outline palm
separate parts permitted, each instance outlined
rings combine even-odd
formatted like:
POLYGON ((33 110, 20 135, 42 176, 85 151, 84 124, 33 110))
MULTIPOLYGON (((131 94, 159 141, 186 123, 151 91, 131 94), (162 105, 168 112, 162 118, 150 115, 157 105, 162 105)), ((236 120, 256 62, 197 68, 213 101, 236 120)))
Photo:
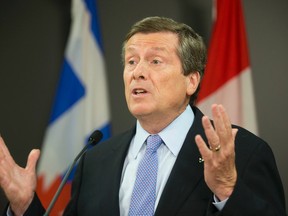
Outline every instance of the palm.
POLYGON ((10 203, 10 205, 15 214, 19 213, 20 214, 24 213, 33 199, 34 193, 36 186, 36 175, 35 166, 40 154, 39 150, 32 150, 28 158, 27 164, 25 168, 23 168, 17 165, 14 160, 11 156, 2 138, 0 138, 0 164, 1 162, 0 171, 0 185, 4 191, 10 203))

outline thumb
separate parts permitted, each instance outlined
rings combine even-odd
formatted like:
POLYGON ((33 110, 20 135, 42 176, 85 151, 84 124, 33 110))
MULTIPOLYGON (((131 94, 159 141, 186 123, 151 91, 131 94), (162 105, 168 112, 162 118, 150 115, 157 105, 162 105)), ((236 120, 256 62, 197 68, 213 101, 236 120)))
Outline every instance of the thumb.
POLYGON ((238 130, 238 129, 233 128, 232 131, 232 135, 234 140, 235 140, 238 130))
POLYGON ((27 170, 31 171, 35 171, 36 165, 38 160, 40 156, 40 150, 38 149, 33 149, 30 153, 28 157, 26 168, 27 170))

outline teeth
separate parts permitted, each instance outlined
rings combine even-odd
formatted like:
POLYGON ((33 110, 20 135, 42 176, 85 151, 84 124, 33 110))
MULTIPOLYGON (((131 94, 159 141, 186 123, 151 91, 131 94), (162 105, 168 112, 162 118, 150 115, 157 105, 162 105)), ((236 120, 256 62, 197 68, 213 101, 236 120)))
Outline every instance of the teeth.
POLYGON ((146 91, 142 90, 139 89, 134 91, 136 92, 134 93, 139 94, 144 93, 146 91))

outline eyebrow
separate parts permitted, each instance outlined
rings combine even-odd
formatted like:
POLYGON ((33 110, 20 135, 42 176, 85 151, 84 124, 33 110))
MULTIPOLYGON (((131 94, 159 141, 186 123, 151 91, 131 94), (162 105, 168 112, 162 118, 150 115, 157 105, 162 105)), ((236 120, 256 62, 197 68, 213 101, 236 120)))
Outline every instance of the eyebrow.
MULTIPOLYGON (((164 47, 151 47, 151 50, 156 51, 161 51, 168 52, 168 50, 164 47)), ((128 51, 132 52, 136 50, 136 48, 132 46, 133 47, 129 46, 131 47, 126 48, 126 53, 128 51)))

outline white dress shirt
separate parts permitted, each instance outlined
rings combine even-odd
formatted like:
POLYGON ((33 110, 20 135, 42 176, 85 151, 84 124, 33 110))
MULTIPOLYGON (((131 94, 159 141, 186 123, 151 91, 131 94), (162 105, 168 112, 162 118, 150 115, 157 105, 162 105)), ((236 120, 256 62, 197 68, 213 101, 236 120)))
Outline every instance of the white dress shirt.
MULTIPOLYGON (((156 197, 155 210, 168 178, 170 174, 180 150, 183 144, 187 134, 194 120, 194 114, 190 106, 187 106, 184 112, 180 115, 171 123, 158 134, 161 138, 163 140, 163 144, 159 147, 157 151, 159 164, 158 165, 158 172, 156 190, 156 197)), ((130 201, 136 177, 136 174, 138 166, 145 153, 146 147, 144 144, 147 138, 150 134, 143 129, 137 120, 136 129, 136 134, 132 140, 123 166, 121 182, 119 194, 120 216, 127 216, 129 211, 130 201)))

